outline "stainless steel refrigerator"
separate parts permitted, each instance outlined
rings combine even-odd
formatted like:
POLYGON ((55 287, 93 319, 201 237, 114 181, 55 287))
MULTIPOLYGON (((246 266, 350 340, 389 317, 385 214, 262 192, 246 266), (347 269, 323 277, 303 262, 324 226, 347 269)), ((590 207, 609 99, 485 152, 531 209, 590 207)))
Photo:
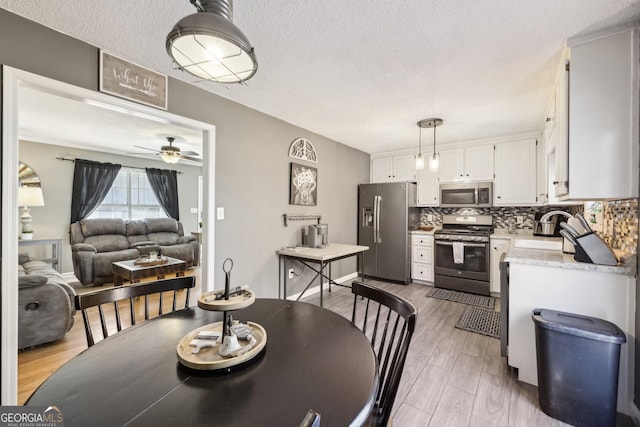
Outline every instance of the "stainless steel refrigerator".
POLYGON ((361 269, 366 277, 377 278, 406 284, 410 282, 411 243, 410 232, 419 226, 419 212, 416 203, 416 184, 409 182, 394 183, 360 184, 358 190, 359 197, 358 208, 359 217, 358 234, 358 244, 369 246, 369 250, 364 252, 364 264, 361 269))

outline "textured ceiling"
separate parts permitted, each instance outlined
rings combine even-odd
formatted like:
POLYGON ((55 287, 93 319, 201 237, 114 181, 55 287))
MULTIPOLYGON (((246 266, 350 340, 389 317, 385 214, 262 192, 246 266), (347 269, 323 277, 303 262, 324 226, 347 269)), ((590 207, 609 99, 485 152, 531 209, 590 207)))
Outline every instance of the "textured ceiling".
MULTIPOLYGON (((640 2, 636 0, 338 0, 270 0, 266 1, 235 1, 234 21, 253 44, 259 61, 258 73, 246 85, 221 86, 209 83, 196 83, 200 87, 250 107, 369 153, 417 146, 418 136, 417 120, 435 116, 445 119, 438 129, 438 143, 494 137, 540 130, 563 43, 566 38, 640 17, 640 2)), ((47 0, 0 0, 0 7, 174 77, 191 82, 190 76, 173 69, 165 48, 165 36, 179 19, 196 11, 187 0, 47 0)))

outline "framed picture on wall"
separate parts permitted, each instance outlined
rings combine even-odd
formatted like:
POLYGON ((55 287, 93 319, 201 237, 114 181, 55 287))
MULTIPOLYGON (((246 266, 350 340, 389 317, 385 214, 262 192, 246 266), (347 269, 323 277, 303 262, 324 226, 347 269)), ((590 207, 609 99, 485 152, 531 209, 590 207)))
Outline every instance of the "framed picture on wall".
POLYGON ((168 80, 167 76, 154 71, 145 67, 135 64, 101 49, 100 54, 100 67, 99 90, 103 92, 136 102, 165 110, 167 109, 167 84, 168 80))
POLYGON ((290 204, 294 205, 317 206, 317 168, 291 162, 290 167, 290 204))

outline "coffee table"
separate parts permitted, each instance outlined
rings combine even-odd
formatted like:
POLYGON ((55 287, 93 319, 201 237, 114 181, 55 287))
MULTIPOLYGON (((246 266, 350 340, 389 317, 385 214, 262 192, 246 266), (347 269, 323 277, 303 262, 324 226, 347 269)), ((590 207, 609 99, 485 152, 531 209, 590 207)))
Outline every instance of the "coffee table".
POLYGON ((164 264, 147 266, 134 264, 135 260, 131 260, 116 262, 112 262, 112 269, 114 277, 114 286, 121 286, 124 280, 128 280, 135 284, 141 280, 139 279, 155 276, 159 279, 163 279, 165 275, 175 273, 177 277, 183 276, 186 269, 186 262, 175 258, 165 257, 169 261, 164 264))

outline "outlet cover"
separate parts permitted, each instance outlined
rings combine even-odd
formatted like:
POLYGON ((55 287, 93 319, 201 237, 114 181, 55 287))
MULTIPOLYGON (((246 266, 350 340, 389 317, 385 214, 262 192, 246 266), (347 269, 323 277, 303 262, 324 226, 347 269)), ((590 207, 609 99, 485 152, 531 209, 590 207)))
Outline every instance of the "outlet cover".
POLYGON ((524 217, 522 216, 516 216, 516 221, 518 224, 522 224, 524 221, 524 217))
POLYGON ((217 207, 216 210, 216 219, 219 220, 223 220, 224 218, 224 207, 217 207))

